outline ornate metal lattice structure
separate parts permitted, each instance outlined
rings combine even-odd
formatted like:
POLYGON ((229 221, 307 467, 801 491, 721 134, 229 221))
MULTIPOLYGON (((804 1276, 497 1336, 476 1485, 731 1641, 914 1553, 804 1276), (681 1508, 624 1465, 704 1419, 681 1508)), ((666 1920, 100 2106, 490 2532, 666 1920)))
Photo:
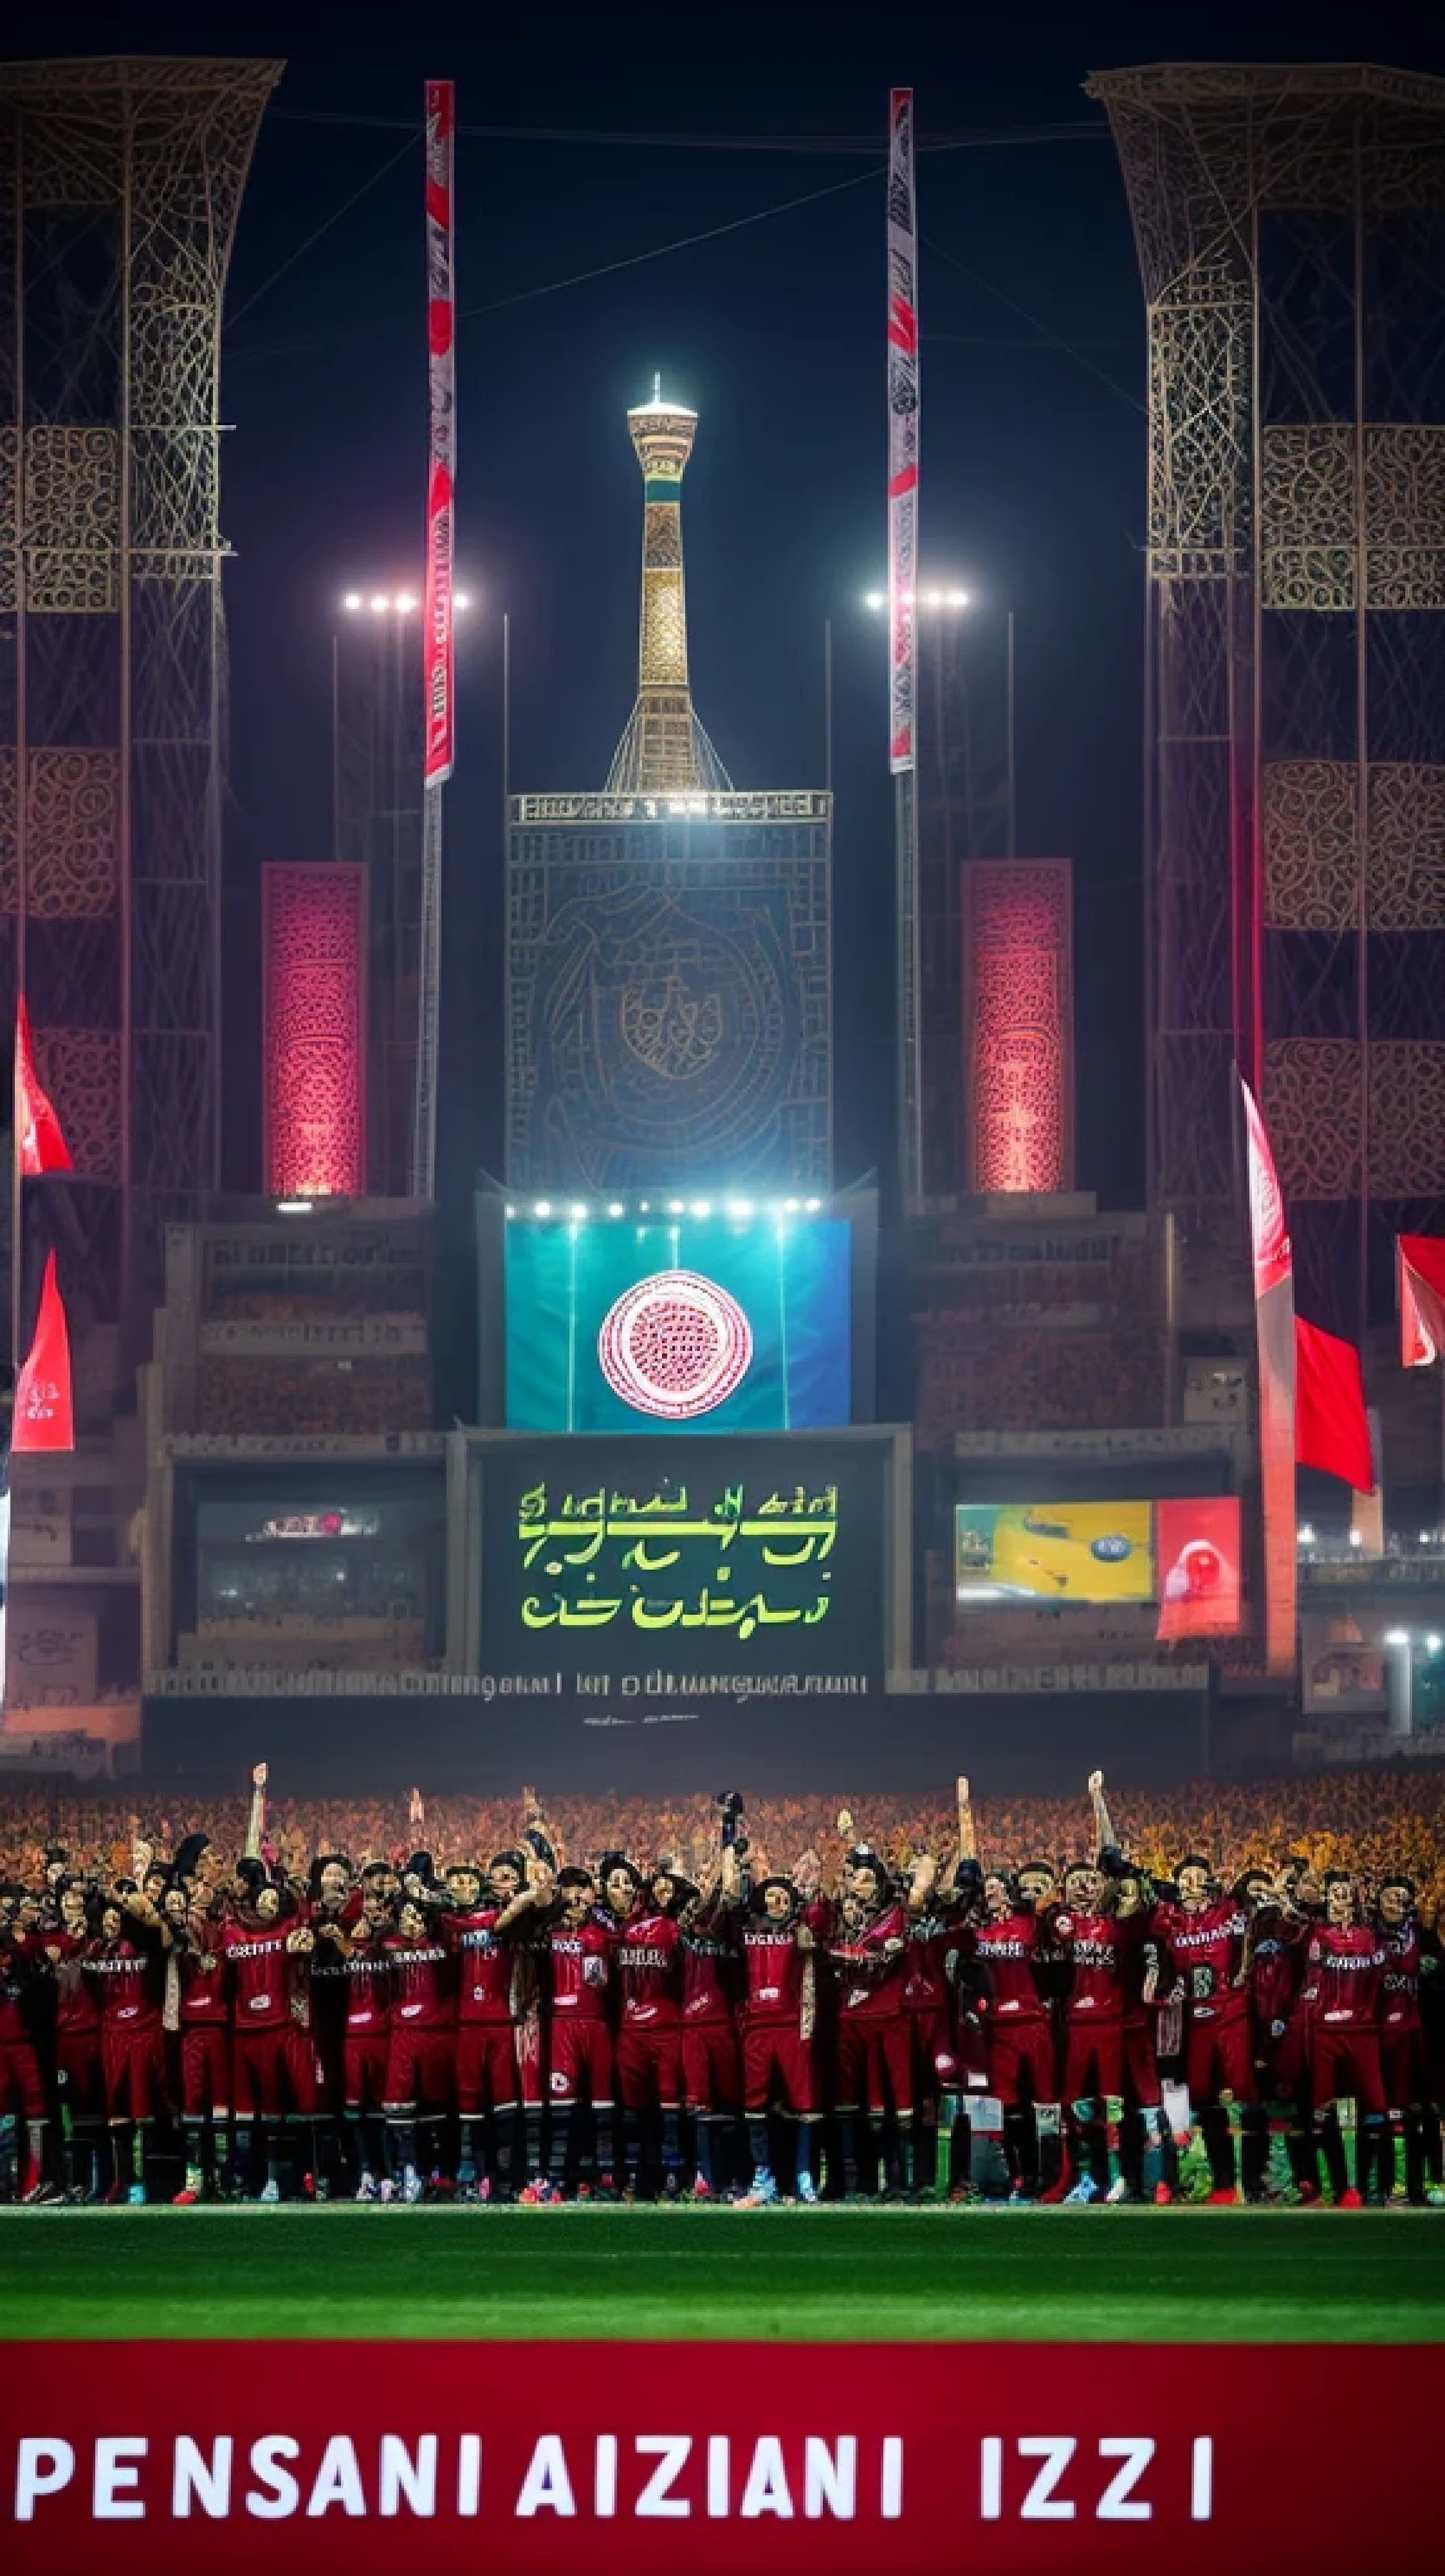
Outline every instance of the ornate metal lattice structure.
POLYGON ((726 791, 731 784, 692 705, 688 674, 686 611, 681 525, 681 480, 695 437, 697 415, 685 407, 663 403, 658 380, 653 401, 628 412, 628 425, 644 477, 645 501, 640 620, 638 698, 608 773, 608 792, 648 794, 683 790, 726 791))
POLYGON ((103 1305, 158 1292, 164 1221, 195 1214, 219 1177, 220 773, 224 680, 219 516, 219 315, 233 231, 260 116, 281 67, 270 62, 140 59, 23 62, 0 67, 0 1014, 8 1030, 18 983, 28 991, 41 1076, 54 1097, 93 1211, 96 1284, 103 1305))
POLYGON ((1214 1228, 1234 1186, 1231 1060, 1259 1083, 1289 1204, 1305 1303, 1353 1331, 1390 1304, 1390 1238, 1397 1223, 1435 1227, 1445 1203, 1445 81, 1366 66, 1217 66, 1153 66, 1104 74, 1089 85, 1108 111, 1125 172, 1149 312, 1151 700, 1152 1191, 1199 1235, 1214 1228))

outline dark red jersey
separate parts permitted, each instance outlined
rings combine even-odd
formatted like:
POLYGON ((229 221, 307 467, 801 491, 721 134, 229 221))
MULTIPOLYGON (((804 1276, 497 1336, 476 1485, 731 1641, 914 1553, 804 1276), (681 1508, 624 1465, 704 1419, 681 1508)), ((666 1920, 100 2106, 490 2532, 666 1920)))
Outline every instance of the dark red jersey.
POLYGON ((1148 1915, 1142 1911, 1115 1917, 1114 1929, 1119 1951, 1119 1968, 1125 2024, 1139 2028, 1151 2022, 1154 2013, 1162 2004, 1172 1977, 1160 1943, 1152 1932, 1148 1915), (1155 1990, 1150 2001, 1146 2003, 1143 1990, 1152 1970, 1155 1990))
POLYGON ((1036 2023, 1047 2019, 1047 2004, 1035 1971, 1042 1934, 1041 1921, 1031 1909, 997 1920, 988 1920, 970 1933, 967 1948, 987 1980, 979 2008, 989 2020, 1011 2020, 1036 2023))
POLYGON ((1161 1903, 1154 1911, 1151 1928, 1164 1943, 1176 1976, 1183 1980, 1187 2010, 1193 2023, 1216 2023, 1247 2018, 1250 1998, 1239 1980, 1249 1926, 1249 1913, 1233 1899, 1226 1897, 1192 1911, 1176 1903, 1161 1903))
POLYGON ((1280 2026, 1288 2023, 1299 1999, 1309 1926, 1270 1906, 1255 1914, 1249 1973, 1249 1997, 1259 2031, 1265 2036, 1281 2036, 1280 2026))
POLYGON ((827 1943, 831 1930, 831 1907, 819 1900, 799 1915, 781 1923, 764 1914, 750 1915, 743 1919, 739 1935, 746 1985, 746 2018, 750 2026, 773 2025, 799 2027, 806 1989, 811 1989, 813 1980, 807 1973, 815 1953, 800 1947, 796 1935, 799 1922, 812 1933, 815 1947, 827 1943))
POLYGON ((134 1936, 126 1932, 113 1942, 97 1940, 88 1945, 84 1972, 94 1983, 104 2029, 135 2030, 161 2026, 165 1987, 166 1950, 158 1938, 147 1939, 138 1927, 134 1936))
POLYGON ((345 2023, 345 1968, 351 1927, 345 1909, 317 1908, 308 1917, 315 1945, 309 1956, 309 1985, 313 2027, 322 2046, 335 2041, 345 2023))
POLYGON ((56 1995, 55 2026, 57 2036, 93 2031, 99 2025, 100 2009, 95 1987, 84 1975, 84 1963, 89 1945, 87 1937, 52 1928, 43 1935, 43 1953, 52 1970, 56 1995))
POLYGON ((34 2007, 37 1979, 36 1965, 22 1945, 0 1942, 0 2044, 30 2044, 33 2039, 32 2011, 34 2007))
POLYGON ((345 2029, 359 2036, 388 2031, 393 1968, 383 1940, 363 1941, 353 1947, 342 1963, 345 2029))
POLYGON ((1101 1913, 1084 1913, 1063 1907, 1051 1908, 1043 1923, 1044 1937, 1061 1947, 1070 1970, 1063 2009, 1069 2021, 1121 2021, 1123 2012, 1123 1956, 1127 1943, 1116 1917, 1101 1913))
POLYGON ((1381 2028, 1389 2034, 1418 2032, 1421 2028, 1420 1989, 1423 1950, 1419 1926, 1413 1920, 1396 1927, 1379 1926, 1379 1936, 1385 1955, 1381 1997, 1381 2028))
POLYGON ((845 1908, 837 1917, 829 1949, 840 2016, 847 2020, 887 2020, 902 2014, 908 1973, 909 1919, 901 1902, 884 1906, 866 1921, 850 1920, 845 1908))
POLYGON ((177 1957, 179 1985, 179 2015, 182 2026, 226 2023, 230 2008, 229 1974, 219 1920, 192 1920, 177 1957))
POLYGON ((556 1922, 545 1935, 550 1961, 550 1998, 553 2015, 569 2021, 606 2021, 612 1984, 612 1961, 617 1934, 594 1917, 574 1926, 556 1922))
POLYGON ((949 1968, 950 1955, 958 1952, 961 1945, 959 1929, 946 1911, 936 1908, 910 1918, 904 1998, 905 2006, 914 2013, 929 2014, 948 2008, 952 1992, 949 1968))
POLYGON ((623 2022, 643 2028, 676 2026, 681 2020, 684 1996, 682 1937, 677 1920, 665 1913, 646 1911, 634 1914, 619 1928, 614 1955, 622 2001, 623 2022))
POLYGON ((457 2006, 454 1956, 445 1943, 426 1934, 413 1939, 398 1932, 385 1937, 383 1948, 392 1975, 391 2027, 433 2031, 451 2029, 456 2023, 457 2006))
POLYGON ((1354 2030, 1373 2030, 1377 2023, 1388 1957, 1379 1934, 1373 1925, 1334 1926, 1320 1922, 1313 1929, 1308 1945, 1306 1987, 1318 2026, 1347 2027, 1354 2030))
POLYGON ((685 2027, 720 2026, 732 2021, 739 1978, 739 1962, 736 1944, 701 1930, 686 1930, 682 1940, 683 1976, 683 2018, 685 2027))
POLYGON ((506 1934, 498 1934, 497 1925, 502 1908, 493 1902, 451 1914, 444 1919, 442 1934, 458 1959, 458 2013, 461 2024, 507 2024, 512 2019, 512 1988, 516 1946, 506 1934))
POLYGON ((295 1961, 286 1948, 294 1923, 285 1920, 264 1924, 235 1916, 218 1927, 217 1936, 229 1967, 232 2026, 238 2034, 251 2030, 276 2028, 290 2024, 295 1961))

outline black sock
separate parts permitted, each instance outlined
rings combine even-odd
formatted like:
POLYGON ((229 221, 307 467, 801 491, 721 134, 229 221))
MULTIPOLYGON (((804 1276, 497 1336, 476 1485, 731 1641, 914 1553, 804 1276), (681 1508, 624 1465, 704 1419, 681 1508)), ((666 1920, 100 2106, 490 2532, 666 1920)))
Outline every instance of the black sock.
POLYGON ((749 2113, 747 2117, 747 2136, 749 2153, 755 2180, 761 2172, 771 2172, 766 2115, 749 2113))
POLYGON ((1269 2131, 1267 2114, 1255 2106, 1244 2111, 1240 2150, 1241 2178, 1246 2199, 1255 2200, 1262 2196, 1269 2155, 1269 2131))
POLYGON ((681 2163, 681 2113, 677 2107, 663 2109, 662 2120, 662 2158, 665 2173, 676 2173, 681 2163))
POLYGON ((1335 2109, 1332 2103, 1324 2112, 1319 2122, 1319 2142, 1329 2185, 1337 2200, 1348 2187, 1349 2181, 1345 2147, 1335 2109))
POLYGON ((1211 2170, 1212 2185, 1215 2191, 1232 2191, 1236 2185, 1236 2175, 1234 2145, 1227 2113, 1221 2108, 1216 2106, 1204 2110, 1201 2116, 1201 2126, 1211 2170))
POLYGON ((528 2104, 524 2111, 523 2181, 529 2181, 537 2177, 541 2172, 542 2105, 528 2104))
POLYGON ((569 2105, 553 2105, 551 2120, 549 2171, 552 2183, 559 2188, 565 2187, 571 2123, 571 2110, 569 2105))

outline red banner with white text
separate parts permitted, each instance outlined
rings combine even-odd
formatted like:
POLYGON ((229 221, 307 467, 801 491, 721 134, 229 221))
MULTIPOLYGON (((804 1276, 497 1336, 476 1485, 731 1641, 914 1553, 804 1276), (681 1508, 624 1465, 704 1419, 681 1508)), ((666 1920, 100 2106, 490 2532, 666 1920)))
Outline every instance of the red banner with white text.
POLYGON ((1266 1669, 1274 1675, 1292 1672, 1296 1658, 1297 1567, 1295 1449, 1295 1353, 1293 1263, 1282 1194, 1265 1126, 1252 1091, 1240 1077, 1246 1128, 1249 1206, 1256 1318, 1259 1389, 1259 1442, 1263 1533, 1266 1669))
POLYGON ((891 91, 887 216, 887 310, 890 698, 890 766, 894 773, 914 770, 916 760, 916 685, 915 648, 919 451, 919 391, 916 238, 912 90, 891 91))
POLYGON ((426 85, 426 206, 430 445, 425 592, 425 701, 424 782, 431 787, 452 774, 454 743, 454 532, 455 410, 453 233, 454 229, 454 83, 430 80, 426 85))
POLYGON ((351 2576, 379 2550, 417 2564, 656 2576, 786 2567, 797 2576, 876 2576, 880 2567, 1007 2567, 1010 2576, 1120 2576, 1354 2561, 1438 2542, 1438 2427, 1445 2404, 1445 2347, 1114 2345, 382 2342, 10 2344, 0 2425, 0 2555, 10 2576, 73 2576, 121 2558, 155 2576, 253 2576, 262 2567, 351 2576), (1281 2392, 1314 2392, 1291 2418, 1281 2392))

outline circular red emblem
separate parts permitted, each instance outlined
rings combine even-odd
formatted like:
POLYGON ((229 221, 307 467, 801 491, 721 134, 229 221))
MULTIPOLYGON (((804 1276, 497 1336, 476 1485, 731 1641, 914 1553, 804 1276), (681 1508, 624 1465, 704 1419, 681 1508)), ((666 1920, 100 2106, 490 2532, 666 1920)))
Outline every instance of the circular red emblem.
POLYGON ((654 1416, 678 1421, 706 1413, 725 1401, 742 1381, 752 1361, 753 1339, 747 1318, 737 1301, 713 1282, 691 1271, 671 1270, 651 1275, 625 1292, 606 1313, 598 1337, 598 1359, 609 1386, 629 1407, 654 1416))

